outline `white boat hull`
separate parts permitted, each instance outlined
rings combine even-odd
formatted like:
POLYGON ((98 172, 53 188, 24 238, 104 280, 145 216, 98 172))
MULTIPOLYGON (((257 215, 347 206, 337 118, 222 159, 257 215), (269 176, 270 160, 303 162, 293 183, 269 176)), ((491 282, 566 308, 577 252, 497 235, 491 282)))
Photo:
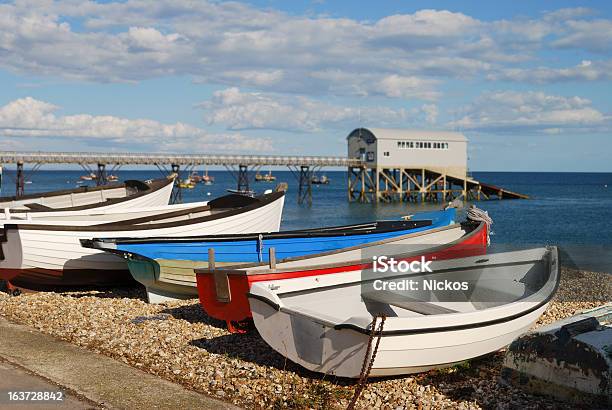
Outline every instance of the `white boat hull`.
POLYGON ((448 366, 499 350, 528 330, 545 310, 559 283, 558 255, 555 248, 539 248, 530 250, 431 262, 433 272, 425 274, 384 274, 396 279, 460 280, 472 284, 463 291, 434 293, 417 289, 393 292, 383 291, 372 286, 374 280, 364 271, 345 271, 330 275, 304 277, 277 281, 272 280, 260 282, 251 287, 249 301, 255 326, 262 337, 272 348, 292 361, 309 370, 341 377, 359 378, 365 358, 369 363, 372 351, 366 359, 372 317, 384 313, 386 317, 380 342, 372 367, 370 376, 386 376, 415 373, 448 366))
MULTIPOLYGON (((531 313, 514 320, 495 325, 480 327, 472 329, 399 336, 383 336, 370 375, 375 376, 388 376, 417 373, 437 368, 448 367, 472 358, 497 351, 506 346, 530 328, 545 310, 547 304, 531 313)), ((255 324, 259 333, 273 349, 308 370, 342 377, 359 378, 366 351, 369 336, 350 329, 336 330, 332 327, 314 323, 309 319, 278 311, 265 303, 257 300, 251 300, 251 307, 255 324)))
POLYGON ((81 231, 77 225, 69 230, 45 229, 44 225, 32 223, 34 229, 22 229, 29 223, 23 222, 17 225, 5 225, 5 242, 1 243, 4 259, 0 261, 0 279, 12 280, 16 285, 27 286, 33 283, 72 285, 86 283, 114 282, 116 277, 130 277, 126 262, 119 257, 100 250, 82 247, 80 240, 104 237, 161 237, 194 236, 235 233, 270 232, 279 230, 284 200, 284 196, 251 210, 197 223, 185 223, 163 228, 148 228, 146 223, 142 225, 142 229, 121 230, 121 226, 112 228, 93 230, 84 225, 81 231), (106 277, 111 278, 107 281, 102 280, 106 277), (87 275, 91 277, 91 281, 87 279, 87 275))

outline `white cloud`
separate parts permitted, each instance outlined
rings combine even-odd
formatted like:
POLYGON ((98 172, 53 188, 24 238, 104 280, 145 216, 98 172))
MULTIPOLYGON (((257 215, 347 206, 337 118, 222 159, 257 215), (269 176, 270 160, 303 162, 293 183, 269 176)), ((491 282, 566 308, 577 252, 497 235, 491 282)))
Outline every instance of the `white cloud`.
POLYGON ((380 80, 376 88, 384 95, 388 97, 409 99, 412 98, 418 98, 428 100, 435 100, 439 95, 439 93, 432 90, 432 86, 435 82, 431 80, 426 80, 413 76, 401 76, 393 74, 385 77, 380 80))
POLYGON ((552 43, 554 47, 565 48, 584 49, 596 53, 602 53, 606 54, 612 51, 612 45, 610 40, 612 37, 612 20, 597 19, 599 20, 573 20, 567 21, 565 29, 566 33, 552 43))
MULTIPOLYGON (((90 82, 135 82, 162 77, 186 77, 221 90, 203 105, 209 123, 233 129, 265 129, 317 131, 330 127, 350 128, 361 119, 379 125, 438 124, 446 112, 437 106, 462 98, 461 92, 481 80, 544 84, 583 81, 611 81, 612 61, 602 56, 595 58, 588 53, 609 54, 612 20, 594 17, 594 11, 583 8, 553 10, 532 18, 510 17, 506 20, 484 21, 462 13, 445 10, 420 10, 413 13, 396 14, 369 21, 327 16, 302 16, 237 2, 177 0, 131 0, 101 3, 70 0, 0 3, 0 68, 21 74, 90 82), (574 61, 561 68, 556 48, 571 48, 574 61), (451 88, 444 81, 455 80, 451 88)), ((11 135, 62 135, 123 141, 133 135, 167 144, 171 138, 187 145, 188 134, 202 135, 204 141, 215 141, 219 148, 224 137, 212 135, 194 126, 103 116, 79 115, 59 116, 57 107, 39 101, 20 114, 22 120, 0 130, 11 135)), ((479 101, 493 98, 491 93, 472 103, 472 111, 460 112, 463 126, 511 127, 510 123, 547 131, 579 126, 581 119, 593 125, 601 113, 589 103, 586 107, 555 108, 543 105, 540 112, 513 117, 479 101), (476 113, 478 103, 487 115, 476 113)), ((524 108, 539 106, 529 93, 518 93, 525 97, 524 108)), ((506 102, 500 104, 513 113, 522 109, 506 102)), ((503 97, 512 101, 515 97, 506 93, 503 97)), ((228 136, 228 144, 239 144, 228 136)))
POLYGON ((393 125, 410 123, 414 121, 420 121, 422 116, 426 115, 429 120, 436 118, 437 110, 434 105, 424 105, 422 109, 396 109, 385 107, 350 107, 331 104, 303 97, 250 92, 243 92, 237 88, 229 88, 215 92, 212 98, 200 105, 205 111, 205 117, 210 124, 221 124, 232 130, 253 129, 270 129, 307 132, 315 132, 325 128, 347 129, 358 123, 373 123, 379 125, 393 125))
POLYGON ((430 124, 434 124, 437 122, 438 114, 439 114, 438 107, 434 104, 425 104, 421 106, 421 111, 424 113, 426 122, 430 124))
POLYGON ((548 95, 542 92, 529 92, 499 91, 485 93, 478 97, 475 102, 462 108, 458 113, 459 119, 449 124, 452 127, 489 132, 509 133, 523 131, 551 133, 558 133, 566 131, 581 132, 609 129, 612 119, 591 106, 591 101, 577 96, 571 97, 548 95))
POLYGON ((156 150, 170 150, 174 149, 185 151, 196 149, 215 151, 272 151, 272 145, 269 139, 251 138, 237 133, 225 134, 214 134, 200 128, 183 123, 165 124, 149 119, 129 119, 112 116, 96 116, 85 114, 60 116, 56 114, 60 107, 29 97, 13 100, 0 108, 0 137, 23 138, 34 138, 51 137, 57 139, 90 139, 124 144, 124 146, 138 145, 143 146, 155 146, 156 150))
POLYGON ((493 73, 488 76, 488 80, 499 81, 510 81, 541 84, 557 83, 571 81, 606 81, 612 79, 612 60, 604 61, 599 61, 583 60, 574 67, 566 68, 551 68, 547 67, 527 68, 516 68, 504 69, 497 73, 493 73))
POLYGON ((167 75, 187 75, 199 82, 253 88, 273 92, 296 92, 311 95, 384 95, 390 98, 431 100, 439 96, 439 78, 477 78, 482 74, 512 69, 526 61, 536 59, 537 52, 551 46, 607 50, 611 20, 591 20, 587 9, 563 9, 544 14, 538 19, 518 19, 483 22, 465 14, 441 10, 422 10, 409 14, 396 14, 371 22, 342 18, 297 16, 240 3, 179 0, 161 0, 153 2, 143 0, 103 3, 60 0, 33 5, 26 2, 0 4, 0 66, 16 72, 98 82, 137 81, 167 75), (80 25, 77 31, 69 22, 80 25))

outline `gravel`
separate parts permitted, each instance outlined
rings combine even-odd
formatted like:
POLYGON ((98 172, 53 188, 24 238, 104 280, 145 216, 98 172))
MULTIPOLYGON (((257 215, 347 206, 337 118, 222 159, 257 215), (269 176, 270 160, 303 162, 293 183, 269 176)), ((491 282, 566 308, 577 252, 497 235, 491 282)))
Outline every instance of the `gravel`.
MULTIPOLYGON (((201 309, 197 300, 192 300, 155 305, 145 304, 144 291, 140 288, 97 290, 27 293, 13 298, 0 291, 0 314, 13 322, 24 324, 91 350, 109 356, 150 373, 203 393, 248 408, 345 408, 353 394, 354 382, 311 373, 290 362, 267 346, 255 331, 248 334, 231 334, 225 328, 224 323, 207 317, 201 309)), ((371 380, 358 402, 357 408, 412 409, 447 408, 467 409, 486 408, 563 408, 562 403, 531 395, 499 383, 504 351, 500 351, 450 368, 410 376, 371 380)), ((570 316, 581 310, 594 307, 612 300, 612 275, 587 272, 564 271, 562 282, 555 299, 536 326, 570 316)))

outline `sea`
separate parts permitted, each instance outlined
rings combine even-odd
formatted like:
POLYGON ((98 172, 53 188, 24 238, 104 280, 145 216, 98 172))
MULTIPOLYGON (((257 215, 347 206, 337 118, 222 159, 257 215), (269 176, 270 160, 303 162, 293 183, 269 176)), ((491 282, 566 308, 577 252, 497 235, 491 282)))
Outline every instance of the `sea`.
MULTIPOLYGON (((612 173, 496 172, 472 172, 474 179, 520 193, 529 195, 529 200, 502 200, 474 201, 476 206, 487 211, 493 220, 491 242, 498 245, 526 246, 557 245, 571 249, 584 248, 582 259, 612 257, 612 173)), ((291 171, 272 171, 277 178, 275 183, 252 182, 250 187, 259 193, 272 188, 279 182, 287 182, 289 187, 286 199, 281 228, 287 230, 357 223, 385 219, 396 219, 402 216, 441 208, 443 204, 427 204, 387 203, 369 204, 349 202, 347 198, 347 174, 343 171, 329 171, 324 174, 331 180, 329 185, 312 185, 312 205, 298 204, 297 197, 298 183, 291 171)), ((28 176, 27 193, 74 188, 84 171, 74 170, 46 170, 42 169, 28 176)), ((214 185, 197 184, 194 189, 183 190, 183 203, 207 200, 226 194, 226 189, 236 188, 236 181, 228 171, 208 171, 215 179, 214 185)), ((121 170, 115 173, 122 180, 159 178, 162 174, 156 170, 121 170)), ((5 170, 2 185, 2 195, 15 195, 15 171, 5 170)))

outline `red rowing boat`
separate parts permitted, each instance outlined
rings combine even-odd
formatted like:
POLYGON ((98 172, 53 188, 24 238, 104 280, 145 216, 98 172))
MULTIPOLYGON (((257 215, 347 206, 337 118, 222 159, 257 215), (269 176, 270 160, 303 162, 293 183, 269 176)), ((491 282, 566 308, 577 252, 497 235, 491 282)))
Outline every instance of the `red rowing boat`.
POLYGON ((231 332, 242 332, 251 325, 252 318, 247 295, 253 283, 262 281, 290 279, 308 276, 314 276, 367 269, 372 267, 371 257, 364 259, 364 255, 393 255, 397 261, 403 260, 410 262, 414 260, 436 260, 451 259, 485 254, 488 240, 488 229, 485 222, 458 224, 415 233, 358 246, 312 255, 285 259, 269 265, 265 264, 242 265, 236 268, 226 267, 219 269, 196 269, 197 287, 201 305, 207 314, 214 318, 226 321, 228 328, 231 332))

